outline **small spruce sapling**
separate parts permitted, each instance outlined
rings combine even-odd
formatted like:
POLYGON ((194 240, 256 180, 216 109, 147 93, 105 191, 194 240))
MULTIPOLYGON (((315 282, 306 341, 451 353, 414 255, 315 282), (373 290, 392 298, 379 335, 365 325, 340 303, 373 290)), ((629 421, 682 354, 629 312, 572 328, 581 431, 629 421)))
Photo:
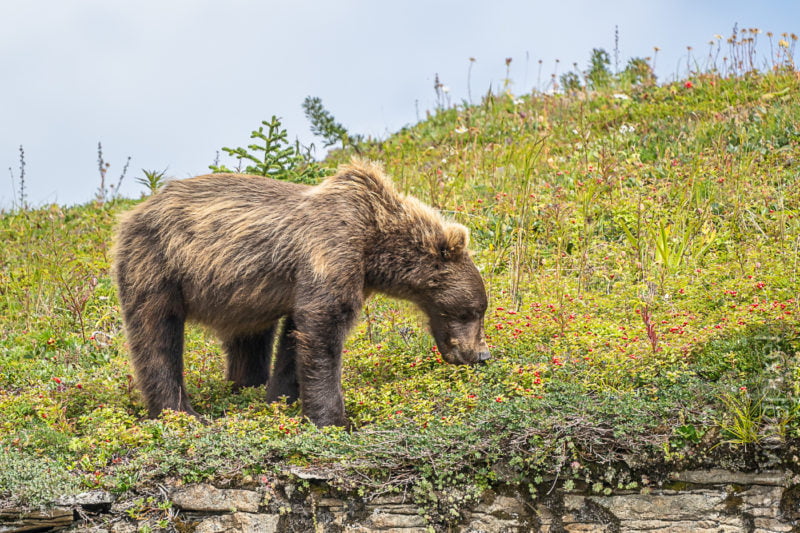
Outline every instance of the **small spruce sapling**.
POLYGON ((321 137, 324 141, 324 147, 332 146, 340 142, 344 150, 348 147, 352 147, 356 153, 361 154, 360 145, 363 141, 363 135, 350 135, 347 130, 342 124, 337 122, 331 112, 325 109, 320 98, 307 96, 302 105, 305 115, 311 124, 311 130, 314 135, 321 137))
POLYGON ((611 71, 609 70, 610 60, 609 54, 603 49, 594 48, 590 58, 589 70, 586 76, 588 85, 592 89, 596 90, 608 87, 610 85, 613 78, 611 71))
POLYGON ((560 78, 561 87, 564 92, 572 92, 579 91, 582 86, 580 77, 578 73, 573 71, 569 71, 561 75, 560 78))
POLYGON ((288 133, 282 126, 279 118, 273 115, 270 121, 262 121, 262 126, 251 132, 250 139, 257 139, 260 143, 249 144, 246 148, 240 147, 236 148, 222 147, 223 151, 237 159, 240 163, 237 169, 233 170, 223 165, 213 164, 208 167, 215 173, 241 171, 248 174, 260 175, 271 178, 302 183, 313 183, 325 174, 322 167, 313 160, 308 151, 303 149, 298 140, 293 145, 288 142, 288 133), (241 170, 241 161, 248 161, 252 163, 241 170))

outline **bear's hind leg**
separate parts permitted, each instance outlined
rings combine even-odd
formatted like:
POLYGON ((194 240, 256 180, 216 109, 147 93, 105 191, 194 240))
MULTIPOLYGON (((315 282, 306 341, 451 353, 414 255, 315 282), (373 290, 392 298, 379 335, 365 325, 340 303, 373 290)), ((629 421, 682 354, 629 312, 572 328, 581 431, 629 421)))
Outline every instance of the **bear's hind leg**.
POLYGON ((186 412, 194 416, 198 416, 191 406, 186 390, 183 375, 183 348, 185 315, 179 288, 169 286, 158 292, 147 293, 130 303, 123 301, 125 324, 130 347, 131 358, 135 371, 137 383, 146 401, 150 417, 155 418, 165 409, 186 412))
POLYGON ((233 382, 235 390, 245 387, 253 387, 265 385, 270 377, 271 350, 276 326, 272 326, 261 332, 237 336, 223 340, 223 347, 227 354, 227 379, 233 382))
POLYGON ((287 399, 287 403, 292 403, 299 398, 299 386, 296 371, 296 356, 295 325, 292 317, 288 315, 285 319, 276 352, 273 371, 268 384, 267 400, 272 403, 284 395, 287 399))

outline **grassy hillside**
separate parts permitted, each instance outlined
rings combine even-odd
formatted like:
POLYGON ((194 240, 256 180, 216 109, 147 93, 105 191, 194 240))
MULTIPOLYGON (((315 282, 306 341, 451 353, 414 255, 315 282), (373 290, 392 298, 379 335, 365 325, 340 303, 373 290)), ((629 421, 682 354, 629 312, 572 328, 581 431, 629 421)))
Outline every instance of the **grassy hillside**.
MULTIPOLYGON (((149 421, 132 381, 115 293, 109 278, 109 247, 114 217, 135 201, 5 212, 0 219, 0 497, 36 504, 54 495, 98 486, 120 492, 171 476, 190 481, 267 483, 287 465, 325 465, 342 488, 378 491, 410 490, 417 501, 442 517, 457 515, 459 506, 493 482, 539 483, 552 475, 568 483, 590 483, 599 491, 612 486, 641 487, 642 481, 611 465, 668 462, 738 461, 745 468, 766 457, 791 456, 800 434, 798 353, 800 210, 800 77, 793 71, 725 78, 706 74, 665 86, 636 85, 552 95, 488 96, 480 105, 441 109, 384 141, 362 146, 365 156, 382 161, 399 186, 472 228, 472 245, 491 297, 485 325, 495 359, 480 368, 442 364, 420 314, 408 304, 380 297, 372 299, 346 347, 344 381, 347 411, 358 430, 316 429, 300 419, 298 406, 265 403, 263 389, 231 394, 217 341, 198 327, 188 330, 186 378, 195 407, 212 421, 205 426, 177 413, 149 421), (460 488, 452 501, 437 498, 442 487, 460 488)), ((340 150, 324 163, 332 168, 352 153, 340 150)))

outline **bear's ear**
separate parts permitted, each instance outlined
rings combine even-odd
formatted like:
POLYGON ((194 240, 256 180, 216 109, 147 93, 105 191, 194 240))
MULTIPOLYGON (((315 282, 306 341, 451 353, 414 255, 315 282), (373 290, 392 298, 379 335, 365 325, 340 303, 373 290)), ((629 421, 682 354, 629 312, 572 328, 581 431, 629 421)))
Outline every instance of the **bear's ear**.
POLYGON ((444 226, 444 236, 439 245, 439 253, 442 259, 447 260, 458 256, 465 252, 468 246, 469 240, 469 230, 463 225, 455 223, 446 223, 444 226))

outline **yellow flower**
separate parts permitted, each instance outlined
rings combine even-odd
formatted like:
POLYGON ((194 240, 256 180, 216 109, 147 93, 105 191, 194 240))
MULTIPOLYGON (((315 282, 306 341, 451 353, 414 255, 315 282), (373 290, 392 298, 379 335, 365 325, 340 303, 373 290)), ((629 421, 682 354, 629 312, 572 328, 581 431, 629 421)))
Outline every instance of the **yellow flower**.
POLYGON ((778 44, 780 47, 787 48, 789 47, 789 42, 784 39, 780 39, 782 40, 779 40, 778 44))

